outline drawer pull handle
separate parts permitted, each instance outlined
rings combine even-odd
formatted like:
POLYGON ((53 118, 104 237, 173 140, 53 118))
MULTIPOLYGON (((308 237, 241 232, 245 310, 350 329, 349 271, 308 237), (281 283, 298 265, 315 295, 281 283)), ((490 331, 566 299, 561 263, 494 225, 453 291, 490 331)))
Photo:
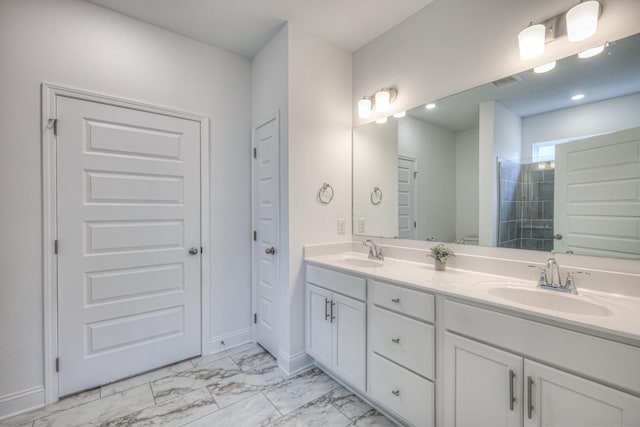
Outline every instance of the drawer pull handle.
POLYGON ((514 380, 516 376, 516 375, 513 370, 509 369, 509 402, 510 410, 513 411, 514 409, 514 404, 516 400, 515 396, 514 395, 514 380))
POLYGON ((394 298, 390 300, 392 301, 392 302, 397 304, 400 303, 400 299, 398 298, 394 298))
POLYGON ((394 390, 391 392, 394 396, 399 397, 400 395, 400 391, 401 390, 398 389, 394 390))
POLYGON ((531 376, 529 376, 528 378, 527 376, 528 402, 527 415, 529 419, 532 419, 532 413, 534 408, 533 405, 532 400, 532 396, 533 390, 532 390, 534 382, 531 376))
POLYGON ((400 342, 400 338, 394 338, 390 340, 392 341, 392 342, 396 344, 399 344, 400 342))

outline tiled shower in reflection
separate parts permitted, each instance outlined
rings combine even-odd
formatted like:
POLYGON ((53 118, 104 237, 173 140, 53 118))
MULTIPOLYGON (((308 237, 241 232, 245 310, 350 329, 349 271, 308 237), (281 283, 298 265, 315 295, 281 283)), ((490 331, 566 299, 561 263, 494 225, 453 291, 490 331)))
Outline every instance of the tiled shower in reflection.
POLYGON ((554 161, 533 162, 529 163, 498 159, 499 199, 499 216, 498 243, 499 247, 549 251, 553 250, 554 177, 554 161))

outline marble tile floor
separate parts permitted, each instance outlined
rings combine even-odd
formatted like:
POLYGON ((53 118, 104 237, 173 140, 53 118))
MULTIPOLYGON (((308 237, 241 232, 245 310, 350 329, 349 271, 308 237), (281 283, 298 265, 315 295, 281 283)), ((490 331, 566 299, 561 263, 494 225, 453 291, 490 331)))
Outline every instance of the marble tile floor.
POLYGON ((65 398, 55 404, 0 421, 0 427, 110 426, 212 426, 249 427, 258 426, 281 427, 333 427, 396 426, 390 420, 316 368, 292 377, 287 378, 277 366, 274 358, 257 345, 248 344, 224 352, 192 359, 65 398))

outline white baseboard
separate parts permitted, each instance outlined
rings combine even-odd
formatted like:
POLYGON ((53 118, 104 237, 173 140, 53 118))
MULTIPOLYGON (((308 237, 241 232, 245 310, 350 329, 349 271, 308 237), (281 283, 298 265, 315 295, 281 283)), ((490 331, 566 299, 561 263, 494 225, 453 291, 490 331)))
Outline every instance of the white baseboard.
POLYGON ((278 365, 285 373, 288 376, 294 375, 308 369, 314 365, 314 360, 303 351, 291 356, 281 351, 278 356, 278 365))
POLYGON ((20 413, 24 412, 44 406, 44 386, 38 386, 25 390, 9 394, 4 396, 0 396, 0 420, 11 417, 20 413))
POLYGON ((215 353, 229 349, 247 343, 252 342, 252 328, 247 328, 241 330, 211 338, 203 347, 202 352, 203 355, 215 353))

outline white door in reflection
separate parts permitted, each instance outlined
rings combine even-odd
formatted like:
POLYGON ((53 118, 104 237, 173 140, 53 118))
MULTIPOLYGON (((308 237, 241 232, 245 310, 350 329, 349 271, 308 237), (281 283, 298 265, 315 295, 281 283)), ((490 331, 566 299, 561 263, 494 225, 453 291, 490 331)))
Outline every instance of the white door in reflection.
POLYGON ((398 159, 398 237, 405 239, 417 239, 416 216, 416 159, 412 157, 399 154, 398 159))
POLYGON ((559 252, 571 251, 576 254, 621 257, 638 257, 640 253, 640 128, 627 130, 568 143, 556 145, 555 191, 554 210, 554 232, 557 236, 553 248, 559 252))

